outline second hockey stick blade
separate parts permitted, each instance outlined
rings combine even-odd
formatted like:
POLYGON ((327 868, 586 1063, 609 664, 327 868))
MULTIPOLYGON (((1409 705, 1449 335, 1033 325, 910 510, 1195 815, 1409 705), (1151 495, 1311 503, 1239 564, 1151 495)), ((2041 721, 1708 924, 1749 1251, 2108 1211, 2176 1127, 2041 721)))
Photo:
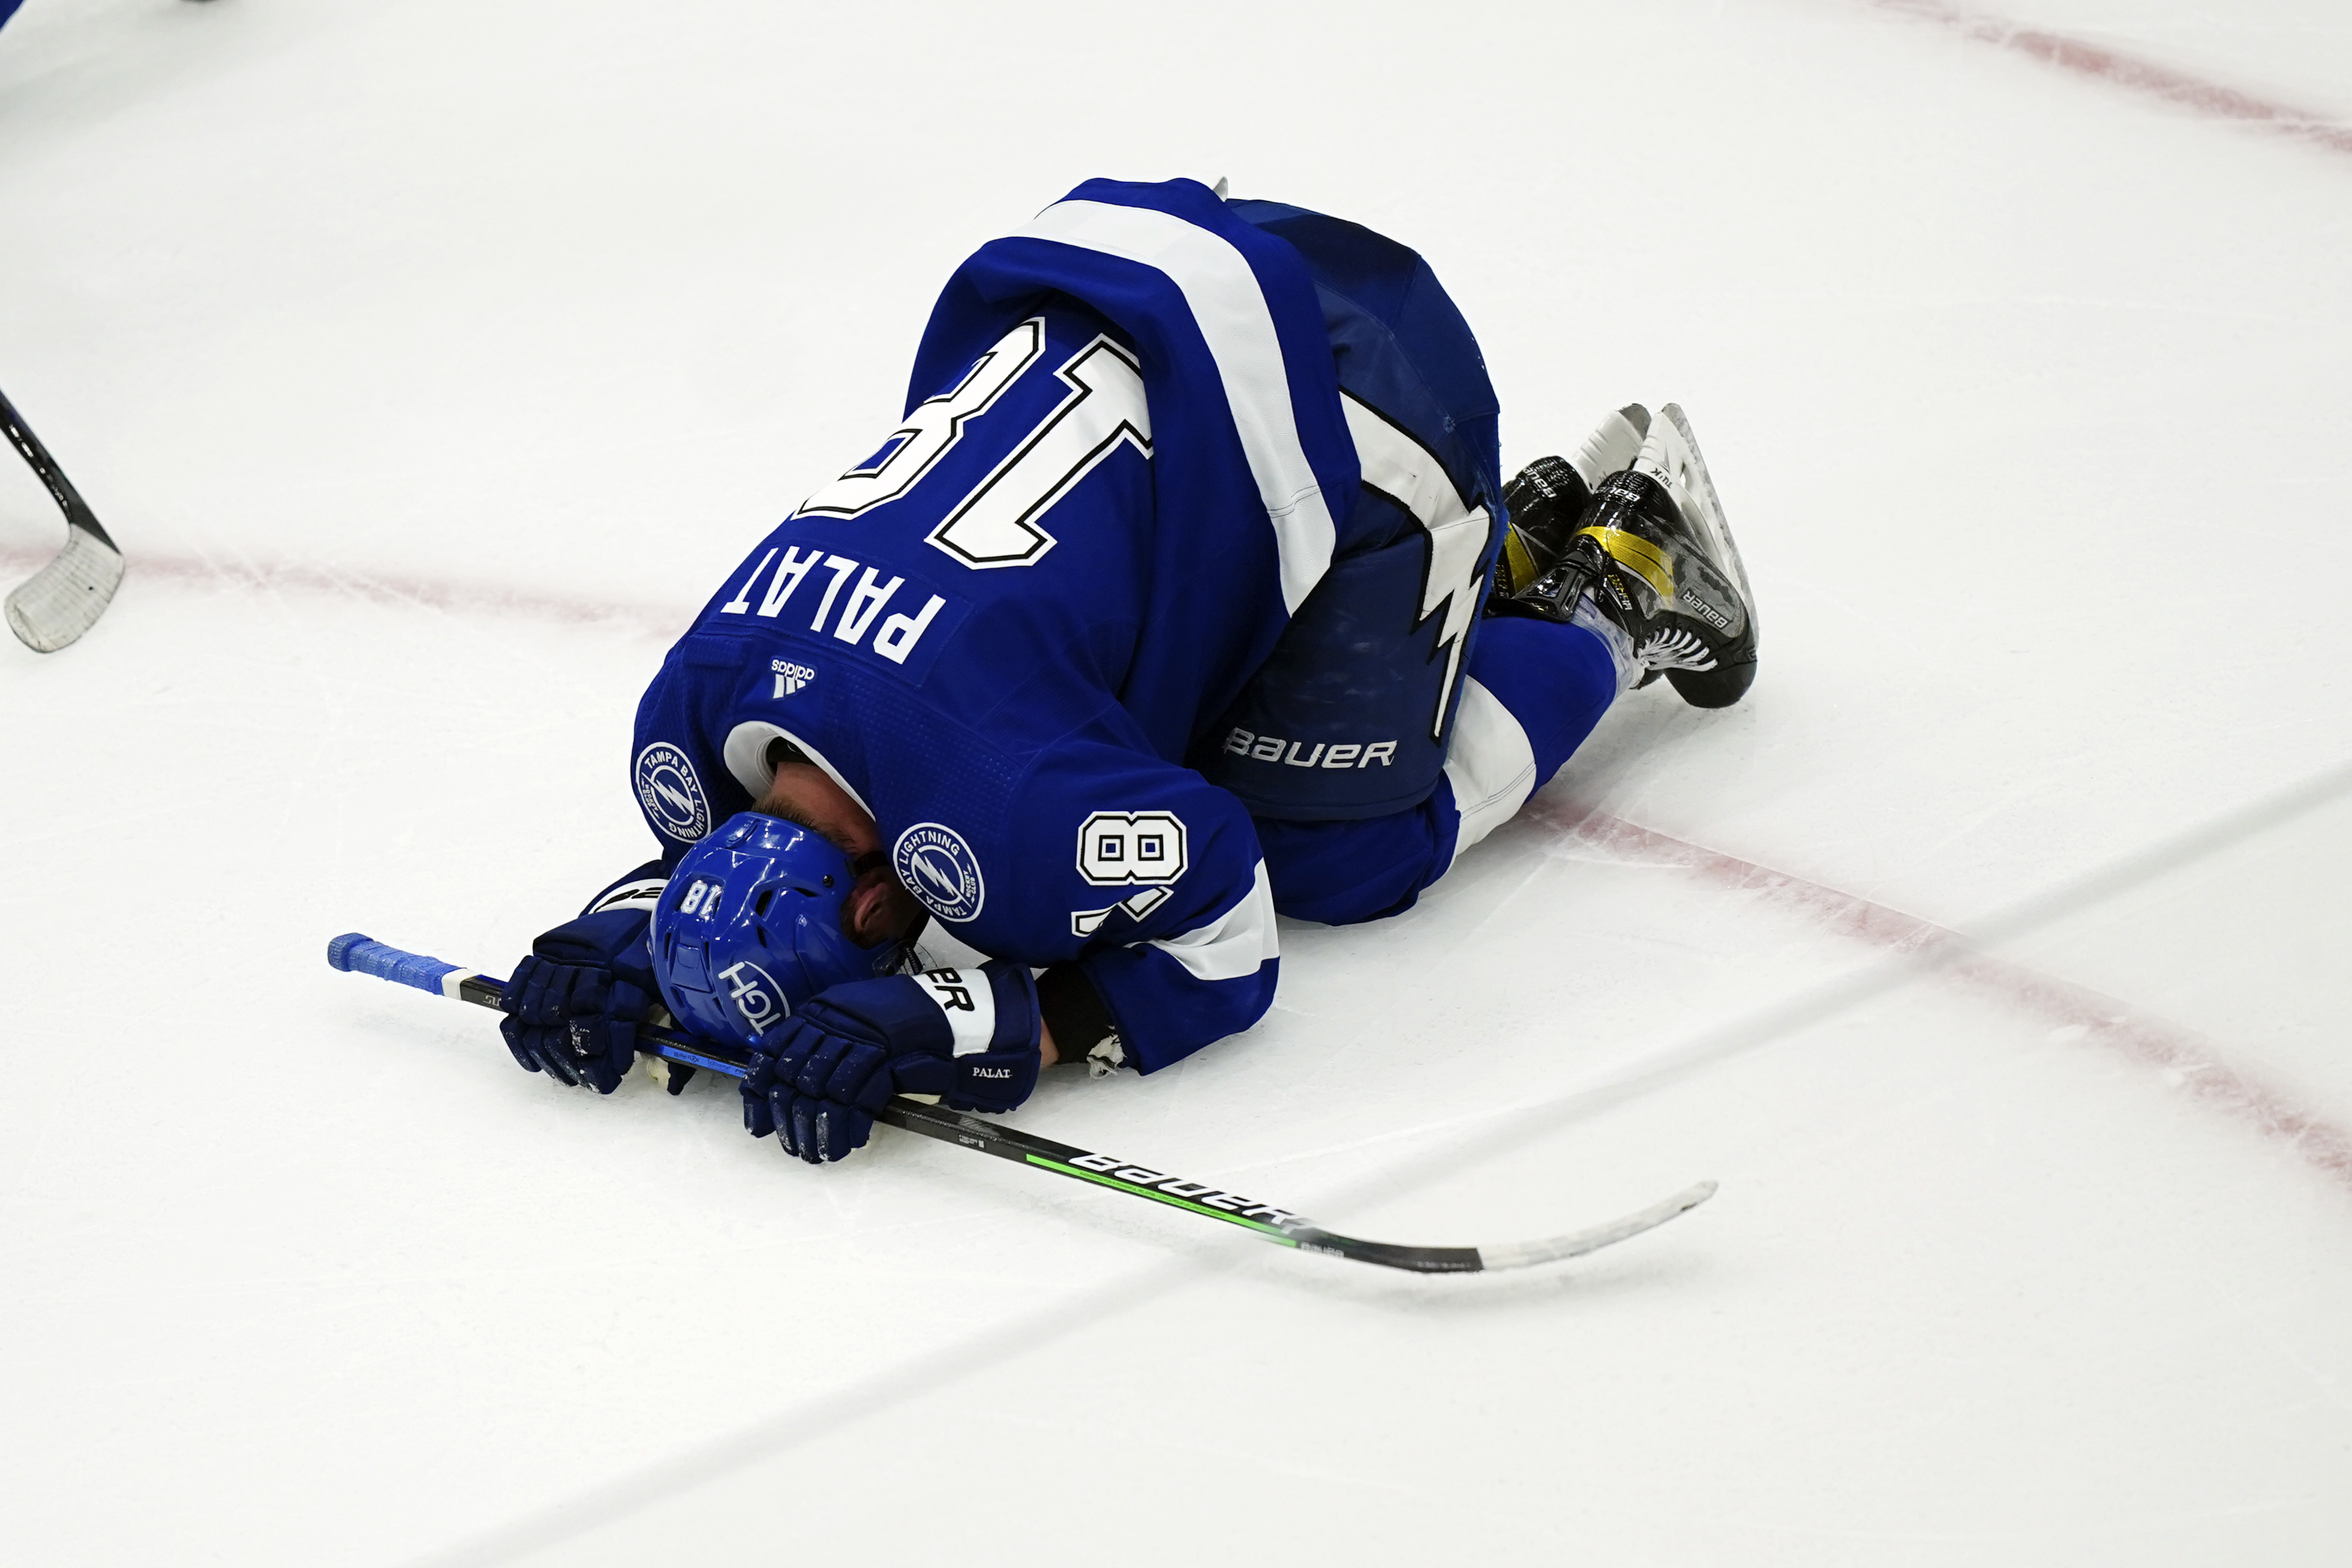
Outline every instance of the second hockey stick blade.
POLYGON ((36 473, 65 515, 68 529, 68 543, 57 557, 7 596, 5 615, 13 632, 28 647, 44 654, 67 647, 87 632, 101 616, 125 573, 120 551, 5 395, 0 395, 0 428, 36 473))

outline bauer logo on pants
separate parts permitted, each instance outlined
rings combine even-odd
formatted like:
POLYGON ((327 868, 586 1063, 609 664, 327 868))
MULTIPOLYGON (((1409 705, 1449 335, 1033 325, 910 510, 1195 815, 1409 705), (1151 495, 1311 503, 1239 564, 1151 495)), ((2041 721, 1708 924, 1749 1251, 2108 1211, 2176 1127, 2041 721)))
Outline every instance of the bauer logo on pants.
POLYGON ((975 918, 982 910, 986 891, 976 856, 957 832, 938 823, 922 823, 908 828, 897 841, 892 853, 893 868, 899 881, 920 901, 944 921, 964 923, 975 918))
POLYGON ((658 832, 682 842, 692 843, 707 836, 711 825, 708 800, 689 760, 677 746, 658 741, 645 747, 636 757, 633 781, 643 809, 658 832))

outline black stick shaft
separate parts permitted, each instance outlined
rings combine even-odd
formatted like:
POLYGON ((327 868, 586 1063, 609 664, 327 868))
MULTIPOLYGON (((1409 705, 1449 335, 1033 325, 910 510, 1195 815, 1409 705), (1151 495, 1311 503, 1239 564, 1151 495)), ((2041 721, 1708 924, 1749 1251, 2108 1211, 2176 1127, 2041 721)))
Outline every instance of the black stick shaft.
MULTIPOLYGON (((1234 1225, 1279 1245, 1417 1272, 1460 1273, 1523 1267, 1583 1254, 1653 1227, 1701 1203, 1715 1191, 1713 1183, 1703 1183, 1633 1215, 1569 1236, 1501 1247, 1406 1246, 1358 1239, 1326 1231, 1297 1215, 1215 1187, 1015 1130, 904 1096, 895 1096, 876 1119, 910 1132, 1234 1225)), ((495 978, 349 933, 330 942, 329 962, 337 969, 354 970, 493 1010, 505 1010, 505 986, 495 978)), ((638 1027, 639 1050, 668 1061, 741 1079, 749 1075, 746 1057, 729 1048, 656 1027, 638 1027)))
POLYGON ((88 532, 112 549, 114 543, 47 450, 5 394, 0 392, 0 428, 35 472, 66 516, 69 526, 88 532))
MULTIPOLYGON (((893 1096, 876 1119, 901 1130, 1075 1179, 1150 1198, 1248 1229, 1286 1246, 1309 1246, 1307 1237, 1324 1237, 1294 1215, 1210 1185, 1182 1182, 1168 1173, 992 1123, 974 1116, 901 1096, 893 1096)), ((740 1079, 748 1074, 748 1063, 719 1047, 656 1027, 641 1026, 636 1032, 641 1052, 740 1079)), ((457 998, 494 1010, 504 1010, 504 988, 496 979, 472 973, 457 981, 457 998)), ((1406 1250, 1469 1254, 1475 1268, 1475 1248, 1406 1250)))

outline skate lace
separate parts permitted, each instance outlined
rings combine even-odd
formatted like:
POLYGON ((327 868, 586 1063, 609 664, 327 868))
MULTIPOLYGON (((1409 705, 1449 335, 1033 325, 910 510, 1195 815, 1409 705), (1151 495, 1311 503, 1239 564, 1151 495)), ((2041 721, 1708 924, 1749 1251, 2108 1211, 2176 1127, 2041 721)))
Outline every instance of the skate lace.
POLYGON ((1703 670, 1715 668, 1717 660, 1701 637, 1686 628, 1671 627, 1654 630, 1643 639, 1636 652, 1637 660, 1645 670, 1685 669, 1703 670))

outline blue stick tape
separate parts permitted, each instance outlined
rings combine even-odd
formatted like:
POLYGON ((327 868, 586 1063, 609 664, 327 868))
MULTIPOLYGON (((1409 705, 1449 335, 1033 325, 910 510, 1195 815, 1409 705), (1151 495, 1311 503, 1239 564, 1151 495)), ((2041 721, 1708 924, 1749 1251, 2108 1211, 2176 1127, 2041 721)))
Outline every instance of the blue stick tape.
POLYGON ((425 955, 409 952, 375 941, 360 932, 348 932, 332 939, 328 947, 328 963, 337 970, 360 973, 439 994, 443 994, 443 979, 461 967, 425 955))

